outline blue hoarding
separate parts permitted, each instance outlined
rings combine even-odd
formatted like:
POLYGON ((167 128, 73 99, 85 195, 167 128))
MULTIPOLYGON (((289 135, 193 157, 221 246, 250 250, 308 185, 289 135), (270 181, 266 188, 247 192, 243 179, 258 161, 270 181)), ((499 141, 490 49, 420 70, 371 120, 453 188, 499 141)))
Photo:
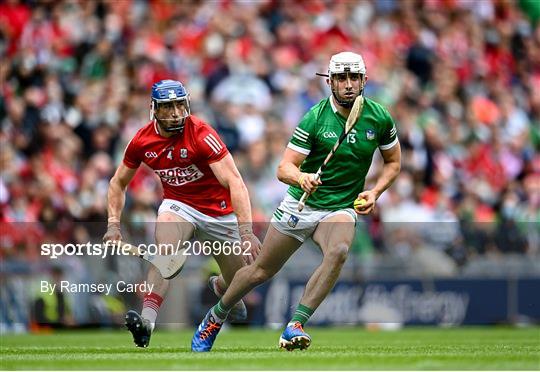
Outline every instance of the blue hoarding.
MULTIPOLYGON (((524 316, 533 321, 540 321, 540 278, 522 279, 452 279, 430 280, 381 281, 364 282, 340 281, 310 319, 311 325, 377 323, 387 323, 419 325, 431 325, 492 324, 509 322, 524 316)), ((257 289, 263 300, 254 311, 252 320, 257 324, 283 324, 289 320, 304 292, 305 282, 274 279, 273 281, 257 289)))

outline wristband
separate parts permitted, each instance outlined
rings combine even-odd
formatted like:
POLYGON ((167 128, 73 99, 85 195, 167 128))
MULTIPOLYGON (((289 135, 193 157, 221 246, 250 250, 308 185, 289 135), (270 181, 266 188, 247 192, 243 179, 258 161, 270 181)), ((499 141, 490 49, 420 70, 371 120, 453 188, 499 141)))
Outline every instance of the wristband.
POLYGON ((299 186, 302 187, 302 184, 304 179, 306 175, 305 173, 300 173, 300 175, 297 182, 298 182, 299 186))
POLYGON ((120 222, 116 221, 109 221, 107 227, 109 229, 114 228, 120 230, 121 227, 120 222))

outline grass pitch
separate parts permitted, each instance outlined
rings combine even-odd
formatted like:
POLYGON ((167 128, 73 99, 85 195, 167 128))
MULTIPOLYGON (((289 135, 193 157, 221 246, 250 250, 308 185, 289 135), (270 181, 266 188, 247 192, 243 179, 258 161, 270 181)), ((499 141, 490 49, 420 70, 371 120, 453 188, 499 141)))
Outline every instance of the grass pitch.
POLYGON ((81 331, 61 332, 48 335, 2 335, 0 342, 0 369, 55 369, 159 370, 170 369, 208 370, 346 370, 357 369, 378 370, 382 369, 417 370, 540 370, 540 328, 515 329, 511 328, 486 327, 445 329, 435 328, 408 328, 394 332, 370 332, 358 327, 352 328, 309 328, 305 330, 312 336, 312 346, 306 351, 288 352, 277 348, 280 331, 257 329, 231 329, 222 331, 211 353, 194 353, 190 351, 191 330, 179 331, 158 331, 153 335, 149 349, 135 349, 128 331, 81 331))

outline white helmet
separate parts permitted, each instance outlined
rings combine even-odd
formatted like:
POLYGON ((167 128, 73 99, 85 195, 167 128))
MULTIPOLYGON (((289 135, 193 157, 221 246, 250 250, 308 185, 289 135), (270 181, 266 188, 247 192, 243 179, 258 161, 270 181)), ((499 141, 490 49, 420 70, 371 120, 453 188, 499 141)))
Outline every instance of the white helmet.
POLYGON ((366 68, 362 56, 359 54, 351 52, 342 52, 332 56, 328 68, 328 75, 320 74, 316 74, 320 76, 326 76, 330 78, 330 85, 334 99, 340 106, 347 108, 351 108, 355 100, 340 98, 334 85, 332 77, 338 74, 346 74, 350 73, 355 74, 359 74, 360 82, 360 88, 359 95, 363 95, 364 88, 366 81, 366 68))
POLYGON ((366 68, 362 56, 359 54, 351 52, 342 52, 332 56, 328 68, 328 74, 330 77, 334 74, 349 72, 354 73, 358 73, 364 75, 366 74, 366 68))

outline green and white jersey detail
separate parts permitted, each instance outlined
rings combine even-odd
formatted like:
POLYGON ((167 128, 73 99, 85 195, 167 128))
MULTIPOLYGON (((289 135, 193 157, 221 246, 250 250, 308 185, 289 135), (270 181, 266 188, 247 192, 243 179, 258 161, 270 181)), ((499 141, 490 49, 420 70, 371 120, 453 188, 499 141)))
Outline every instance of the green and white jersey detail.
MULTIPOLYGON (((387 110, 381 105, 365 97, 363 110, 355 126, 340 146, 328 164, 321 178, 322 184, 308 199, 306 205, 319 209, 334 210, 353 207, 353 203, 357 196, 364 188, 365 179, 371 165, 373 155, 376 149, 386 150, 391 148, 398 143, 397 133, 394 121, 387 110)), ((337 110, 330 97, 321 101, 307 112, 295 130, 287 147, 307 156, 300 168, 302 172, 311 173, 316 173, 344 130, 346 119, 337 110)), ((301 198, 303 192, 299 187, 290 186, 287 192, 297 200, 301 198)))

